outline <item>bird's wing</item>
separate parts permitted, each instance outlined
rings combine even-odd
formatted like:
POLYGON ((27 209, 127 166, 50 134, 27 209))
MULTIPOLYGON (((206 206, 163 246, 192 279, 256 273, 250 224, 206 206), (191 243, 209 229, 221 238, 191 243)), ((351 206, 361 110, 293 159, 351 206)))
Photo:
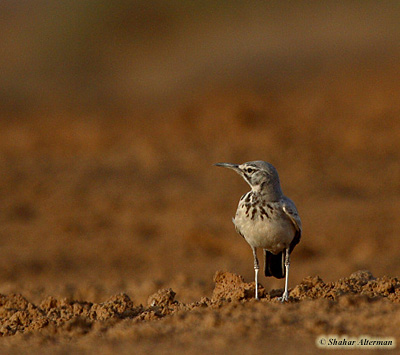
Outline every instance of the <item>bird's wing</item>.
POLYGON ((282 208, 286 215, 289 217, 293 224, 296 230, 301 232, 302 228, 301 220, 298 213, 297 209, 293 201, 286 197, 282 200, 282 208))
POLYGON ((301 236, 302 232, 302 227, 301 220, 296 207, 292 200, 288 199, 290 198, 285 197, 282 202, 282 208, 284 212, 289 218, 293 224, 295 228, 296 232, 292 242, 291 241, 290 248, 290 253, 294 248, 300 241, 301 236))

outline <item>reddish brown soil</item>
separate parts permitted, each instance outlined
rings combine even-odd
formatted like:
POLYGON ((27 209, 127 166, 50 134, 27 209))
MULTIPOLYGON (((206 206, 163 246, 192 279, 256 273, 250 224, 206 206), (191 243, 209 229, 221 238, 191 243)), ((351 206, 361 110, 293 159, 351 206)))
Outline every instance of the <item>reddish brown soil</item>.
POLYGON ((266 348, 286 348, 285 338, 290 337, 293 342, 288 349, 306 345, 312 349, 313 338, 325 334, 349 335, 372 334, 376 336, 400 336, 400 281, 396 278, 376 278, 368 271, 360 271, 336 282, 326 283, 318 276, 306 278, 292 290, 289 303, 283 304, 277 299, 283 290, 262 291, 261 301, 254 301, 254 284, 245 283, 242 277, 228 272, 217 272, 214 279, 216 284, 211 298, 204 297, 197 302, 185 304, 175 300, 176 293, 171 289, 162 289, 150 296, 146 305, 135 305, 128 295, 122 293, 100 303, 71 300, 66 298, 58 299, 50 296, 36 306, 21 295, 11 294, 7 296, 2 295, 0 300, 1 336, 13 336, 7 343, 11 347, 24 341, 34 349, 44 346, 55 349, 88 347, 93 348, 100 345, 108 349, 118 340, 119 344, 115 350, 140 349, 171 349, 197 352, 223 350, 232 346, 247 347, 247 351, 256 352, 266 348))
POLYGON ((92 115, 75 117, 64 114, 31 114, 20 118, 12 117, 0 121, 0 316, 0 352, 82 353, 149 352, 221 353, 316 352, 315 340, 321 333, 394 337, 400 342, 400 283, 395 277, 400 275, 399 249, 400 203, 400 112, 398 69, 390 64, 328 71, 287 86, 254 92, 214 92, 175 108, 114 117, 92 115), (291 297, 288 305, 277 302, 284 281, 262 278, 261 302, 254 301, 253 269, 250 247, 235 233, 231 220, 239 198, 248 188, 237 175, 211 166, 217 161, 240 162, 256 159, 270 160, 279 170, 284 192, 295 201, 303 221, 304 231, 301 241, 292 254, 290 279, 291 297))

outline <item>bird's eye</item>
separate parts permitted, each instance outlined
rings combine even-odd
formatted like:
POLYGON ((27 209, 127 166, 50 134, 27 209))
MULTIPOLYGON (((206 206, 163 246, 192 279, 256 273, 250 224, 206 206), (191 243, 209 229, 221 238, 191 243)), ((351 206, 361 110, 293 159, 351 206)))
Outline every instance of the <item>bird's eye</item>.
POLYGON ((247 172, 250 173, 251 173, 255 170, 251 168, 247 168, 247 172))

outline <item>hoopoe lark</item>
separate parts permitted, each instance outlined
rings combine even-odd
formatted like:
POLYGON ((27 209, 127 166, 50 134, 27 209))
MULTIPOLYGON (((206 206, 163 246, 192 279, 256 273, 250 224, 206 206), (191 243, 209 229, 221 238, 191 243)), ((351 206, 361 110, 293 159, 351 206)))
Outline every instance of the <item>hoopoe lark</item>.
POLYGON ((262 161, 252 161, 240 165, 228 163, 217 163, 216 166, 229 168, 237 172, 250 185, 251 190, 241 197, 233 222, 236 230, 247 242, 252 248, 254 259, 255 281, 255 298, 258 299, 258 278, 259 264, 256 252, 257 248, 262 248, 264 252, 264 270, 265 276, 273 276, 277 278, 285 278, 285 290, 281 298, 282 302, 288 301, 288 282, 290 259, 290 255, 294 248, 300 241, 302 230, 301 221, 295 205, 290 199, 283 194, 277 170, 272 164, 262 161))

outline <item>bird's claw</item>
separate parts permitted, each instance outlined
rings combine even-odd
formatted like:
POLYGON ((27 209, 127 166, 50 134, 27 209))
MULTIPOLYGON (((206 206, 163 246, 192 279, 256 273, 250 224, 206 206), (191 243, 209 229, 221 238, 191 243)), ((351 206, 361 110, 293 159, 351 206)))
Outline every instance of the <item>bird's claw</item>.
POLYGON ((278 299, 278 300, 283 303, 286 302, 288 302, 288 293, 284 293, 281 298, 280 296, 278 299))

